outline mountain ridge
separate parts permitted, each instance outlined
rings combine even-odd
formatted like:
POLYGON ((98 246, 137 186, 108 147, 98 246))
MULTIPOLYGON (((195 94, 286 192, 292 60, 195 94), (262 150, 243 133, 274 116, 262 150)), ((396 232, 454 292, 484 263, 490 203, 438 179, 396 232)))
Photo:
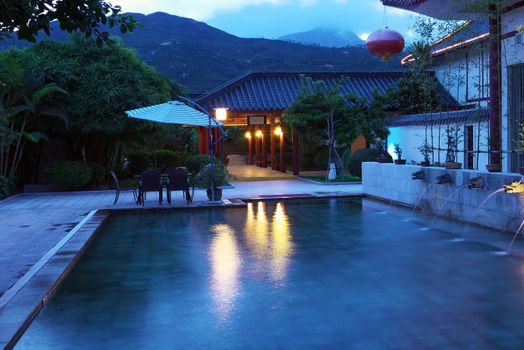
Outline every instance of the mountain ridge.
MULTIPOLYGON (((202 94, 250 70, 313 70, 317 71, 328 70, 383 70, 398 69, 400 64, 398 59, 392 59, 385 63, 369 54, 365 48, 358 47, 330 48, 295 43, 279 40, 256 38, 241 38, 198 21, 161 12, 156 12, 148 15, 129 13, 144 26, 131 33, 122 34, 115 28, 108 30, 112 36, 120 37, 126 46, 134 49, 140 58, 155 68, 167 78, 188 88, 190 94, 202 94)), ((0 49, 7 49, 11 47, 26 47, 28 43, 12 39, 0 41, 0 49)), ((51 39, 65 41, 70 34, 60 31, 58 23, 54 23, 51 39)), ((46 39, 45 34, 41 34, 39 40, 46 39)))
POLYGON ((307 45, 316 45, 326 47, 330 47, 341 48, 350 46, 362 46, 366 43, 358 37, 355 33, 349 30, 341 30, 325 28, 318 28, 312 30, 285 35, 278 38, 280 40, 299 43, 307 45))

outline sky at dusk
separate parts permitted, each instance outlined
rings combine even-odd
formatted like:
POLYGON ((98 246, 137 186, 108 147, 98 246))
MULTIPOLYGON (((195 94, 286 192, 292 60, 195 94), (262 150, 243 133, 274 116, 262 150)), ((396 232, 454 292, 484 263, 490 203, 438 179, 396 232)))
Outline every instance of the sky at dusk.
MULTIPOLYGON (((330 28, 354 31, 358 35, 365 38, 366 34, 384 26, 384 8, 379 0, 146 0, 114 0, 112 4, 118 4, 127 12, 138 12, 147 14, 160 11, 201 21, 235 35, 243 37, 256 37, 275 38, 287 34, 321 28, 330 28)), ((402 33, 408 40, 412 34, 409 28, 413 22, 413 14, 409 12, 388 8, 386 17, 388 26, 402 33)))

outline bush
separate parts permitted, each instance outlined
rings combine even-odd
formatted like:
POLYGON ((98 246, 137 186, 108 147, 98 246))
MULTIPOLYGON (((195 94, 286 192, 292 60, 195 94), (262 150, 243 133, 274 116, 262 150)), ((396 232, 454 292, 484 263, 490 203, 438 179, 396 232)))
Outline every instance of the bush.
POLYGON ((138 151, 131 153, 127 156, 128 162, 127 169, 129 173, 128 175, 131 176, 141 174, 144 169, 150 167, 150 152, 144 150, 142 151, 138 151))
POLYGON ((13 191, 15 187, 15 182, 13 178, 8 177, 4 176, 0 176, 0 200, 4 199, 10 195, 13 191))
POLYGON ((388 162, 392 162, 392 157, 387 153, 380 150, 375 149, 371 149, 365 148, 366 149, 361 149, 353 153, 350 158, 348 168, 349 172, 353 175, 357 176, 361 178, 362 176, 362 163, 372 161, 374 162, 378 160, 376 159, 381 156, 385 156, 388 158, 388 162))
POLYGON ((78 190, 82 188, 90 181, 92 173, 91 172, 91 168, 86 164, 82 162, 72 161, 67 161, 63 162, 52 163, 47 170, 47 174, 51 181, 61 190, 78 190))
POLYGON ((102 184, 106 181, 107 172, 106 168, 102 165, 98 163, 92 162, 89 163, 87 163, 87 164, 91 170, 91 176, 90 183, 97 185, 102 184))
MULTIPOLYGON (((189 173, 193 174, 197 174, 205 165, 209 164, 209 155, 195 155, 187 158, 185 162, 185 165, 189 173)), ((219 164, 223 163, 216 156, 215 159, 215 163, 219 164)))
POLYGON ((317 169, 321 169, 323 170, 328 168, 329 154, 329 149, 327 148, 323 148, 318 150, 314 156, 314 160, 315 168, 317 169))
POLYGON ((164 170, 171 167, 178 167, 183 165, 187 155, 183 152, 166 149, 161 149, 150 154, 150 162, 153 166, 158 167, 164 170))
MULTIPOLYGON (((213 180, 211 169, 211 164, 205 164, 202 168, 196 175, 194 178, 194 184, 200 188, 211 189, 213 180)), ((226 181, 232 177, 223 163, 217 163, 214 167, 213 173, 216 186, 220 186, 226 183, 226 181)))

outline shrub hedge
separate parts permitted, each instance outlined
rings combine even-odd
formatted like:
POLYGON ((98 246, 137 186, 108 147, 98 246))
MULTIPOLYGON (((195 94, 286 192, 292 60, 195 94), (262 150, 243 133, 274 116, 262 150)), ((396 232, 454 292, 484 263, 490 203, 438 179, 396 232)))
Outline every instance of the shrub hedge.
POLYGON ((0 176, 0 200, 4 199, 10 195, 13 191, 15 187, 15 182, 13 178, 8 177, 4 176, 0 176))
MULTIPOLYGON (((206 165, 209 164, 209 155, 195 155, 187 158, 185 162, 185 165, 189 173, 196 174, 206 165)), ((222 163, 219 158, 215 157, 215 163, 222 163)))
POLYGON ((388 158, 388 162, 392 162, 392 157, 388 153, 375 149, 370 149, 366 148, 358 150, 351 155, 349 162, 348 169, 351 174, 362 178, 362 163, 372 161, 374 162, 378 160, 376 159, 381 156, 385 156, 388 158))
POLYGON ((63 162, 58 162, 51 164, 47 170, 47 174, 51 181, 61 190, 78 190, 83 188, 90 181, 92 173, 91 169, 86 163, 75 161, 67 161, 63 162))

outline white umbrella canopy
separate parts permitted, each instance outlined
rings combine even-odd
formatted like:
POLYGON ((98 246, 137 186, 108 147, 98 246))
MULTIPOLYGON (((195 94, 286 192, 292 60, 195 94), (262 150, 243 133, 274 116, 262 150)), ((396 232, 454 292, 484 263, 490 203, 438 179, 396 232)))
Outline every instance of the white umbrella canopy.
MULTIPOLYGON (((165 103, 132 110, 126 112, 127 116, 133 118, 162 123, 184 125, 186 126, 209 127, 209 116, 179 101, 170 101, 165 103)), ((213 120, 210 127, 216 127, 217 124, 223 126, 223 123, 213 120)))

